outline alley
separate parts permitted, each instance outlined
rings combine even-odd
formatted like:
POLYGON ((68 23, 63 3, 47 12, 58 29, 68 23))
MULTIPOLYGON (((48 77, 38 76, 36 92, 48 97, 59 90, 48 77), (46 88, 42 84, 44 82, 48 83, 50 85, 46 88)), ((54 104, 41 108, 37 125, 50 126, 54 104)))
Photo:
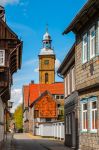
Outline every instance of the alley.
POLYGON ((40 137, 35 137, 29 134, 15 134, 13 139, 11 143, 11 136, 8 141, 10 141, 4 146, 6 147, 2 149, 5 150, 71 150, 68 148, 64 147, 64 146, 63 142, 58 141, 50 139, 44 138, 44 139, 40 137))

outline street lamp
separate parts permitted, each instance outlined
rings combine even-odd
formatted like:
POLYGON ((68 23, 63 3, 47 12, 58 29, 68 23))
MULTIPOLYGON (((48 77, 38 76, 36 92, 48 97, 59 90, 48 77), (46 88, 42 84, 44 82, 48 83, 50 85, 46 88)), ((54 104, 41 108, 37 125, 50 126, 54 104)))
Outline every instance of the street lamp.
POLYGON ((11 109, 13 105, 13 102, 9 101, 8 102, 8 108, 11 109))

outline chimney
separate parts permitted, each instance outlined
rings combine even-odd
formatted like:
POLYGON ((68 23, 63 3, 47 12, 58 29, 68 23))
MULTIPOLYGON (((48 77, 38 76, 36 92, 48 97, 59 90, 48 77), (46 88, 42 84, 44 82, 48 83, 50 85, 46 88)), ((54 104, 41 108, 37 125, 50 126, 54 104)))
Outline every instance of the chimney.
POLYGON ((31 80, 31 84, 34 84, 34 80, 31 80))

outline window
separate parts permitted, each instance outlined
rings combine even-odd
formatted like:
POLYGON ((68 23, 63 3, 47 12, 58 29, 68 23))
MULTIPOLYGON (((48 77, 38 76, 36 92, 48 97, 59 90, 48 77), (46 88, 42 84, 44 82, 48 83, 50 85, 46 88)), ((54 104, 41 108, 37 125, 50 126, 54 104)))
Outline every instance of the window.
POLYGON ((48 73, 46 73, 45 76, 45 83, 48 83, 48 73))
POLYGON ((51 118, 46 118, 46 122, 51 122, 51 118))
POLYGON ((93 58, 95 55, 95 26, 91 28, 90 33, 90 58, 93 58))
POLYGON ((59 95, 56 95, 56 99, 59 99, 59 95))
POLYGON ((66 134, 68 134, 68 118, 66 114, 66 134))
POLYGON ((83 103, 82 106, 82 129, 83 131, 87 131, 88 127, 88 123, 87 112, 87 103, 83 103))
POLYGON ((61 94, 60 99, 64 99, 64 96, 62 95, 61 94))
POLYGON ((4 66, 5 62, 5 51, 4 50, 0 50, 0 66, 4 66))
POLYGON ((65 96, 66 98, 68 94, 67 91, 67 75, 64 80, 65 84, 65 96))
POLYGON ((96 101, 92 101, 94 102, 91 102, 91 113, 90 111, 91 115, 91 130, 93 131, 97 131, 97 118, 98 120, 97 115, 97 106, 96 101))
POLYGON ((58 109, 60 106, 60 104, 58 104, 58 109))
POLYGON ((74 66, 71 71, 72 81, 72 89, 71 87, 72 91, 72 93, 75 89, 75 73, 74 66))
POLYGON ((70 71, 67 75, 67 87, 68 95, 70 95, 70 71))
POLYGON ((83 37, 83 63, 86 63, 88 58, 88 37, 86 33, 83 37))
POLYGON ((71 114, 69 114, 68 119, 69 127, 68 125, 69 129, 69 132, 67 133, 71 134, 71 114))
POLYGON ((44 63, 46 65, 50 64, 49 63, 49 60, 45 60, 44 63))
POLYGON ((35 118, 39 118, 39 111, 37 110, 34 111, 34 116, 35 118))
POLYGON ((71 114, 67 114, 66 117, 66 134, 71 134, 71 114))

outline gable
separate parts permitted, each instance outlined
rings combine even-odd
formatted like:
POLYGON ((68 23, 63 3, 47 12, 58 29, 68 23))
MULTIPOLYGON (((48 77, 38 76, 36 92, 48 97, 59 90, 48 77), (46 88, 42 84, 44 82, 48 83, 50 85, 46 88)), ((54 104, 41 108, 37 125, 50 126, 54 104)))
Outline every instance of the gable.
POLYGON ((39 118, 56 118, 57 116, 57 104, 53 97, 48 93, 46 94, 34 104, 34 109, 35 111, 39 111, 39 118))
POLYGON ((8 26, 4 21, 0 19, 0 38, 2 39, 6 39, 4 38, 9 39, 17 39, 18 37, 8 26))

